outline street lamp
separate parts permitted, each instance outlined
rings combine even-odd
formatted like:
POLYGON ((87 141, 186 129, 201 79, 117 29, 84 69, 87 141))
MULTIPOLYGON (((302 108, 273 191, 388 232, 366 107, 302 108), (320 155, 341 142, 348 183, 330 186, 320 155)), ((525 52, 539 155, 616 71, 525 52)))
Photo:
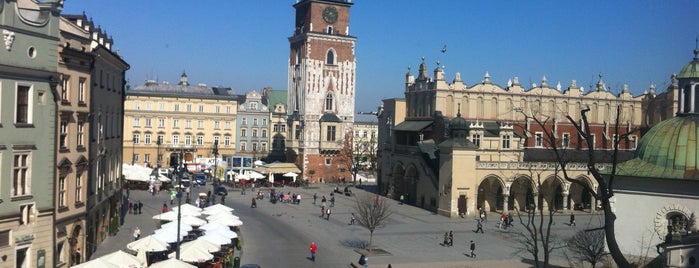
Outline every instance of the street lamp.
POLYGON ((157 143, 157 152, 156 156, 157 168, 160 168, 161 157, 159 149, 161 144, 162 144, 161 136, 157 136, 156 145, 157 143))
POLYGON ((177 228, 176 259, 180 261, 180 241, 181 209, 182 187, 182 179, 184 175, 185 171, 183 168, 183 160, 184 154, 181 148, 180 155, 180 163, 175 170, 178 175, 178 179, 179 187, 176 196, 178 200, 177 223, 177 228))
MULTIPOLYGON (((214 156, 214 167, 212 183, 212 189, 213 187, 212 195, 216 195, 216 186, 218 185, 217 170, 217 158, 219 153, 218 150, 218 140, 214 140, 213 150, 212 153, 214 156)), ((210 199, 212 204, 215 203, 215 199, 211 195, 210 199)))

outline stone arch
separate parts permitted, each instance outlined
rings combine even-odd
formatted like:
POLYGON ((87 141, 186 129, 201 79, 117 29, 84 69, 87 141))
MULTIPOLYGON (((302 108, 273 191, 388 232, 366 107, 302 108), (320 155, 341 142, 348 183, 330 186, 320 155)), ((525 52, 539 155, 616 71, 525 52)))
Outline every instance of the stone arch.
POLYGON ((554 174, 552 174, 545 179, 541 184, 540 191, 541 204, 540 202, 539 206, 542 206, 544 210, 552 211, 556 211, 564 209, 564 194, 567 193, 567 187, 564 179, 554 174))
POLYGON ((508 206, 516 210, 522 210, 526 211, 528 206, 533 209, 536 205, 534 196, 538 194, 536 188, 533 181, 531 177, 526 175, 516 175, 513 180, 510 186, 508 201, 508 206))
MULTIPOLYGON (((579 210, 592 209, 593 207, 594 200, 593 196, 595 192, 592 192, 586 188, 576 183, 571 183, 569 187, 567 201, 567 209, 579 210)), ((595 190, 595 185, 590 178, 584 175, 580 175, 574 179, 581 182, 587 185, 591 189, 595 190)))
POLYGON ((673 233, 686 234, 688 229, 694 226, 689 226, 689 220, 692 214, 691 210, 684 206, 679 204, 671 204, 664 207, 656 213, 656 218, 654 219, 655 231, 660 239, 664 241, 669 241, 667 240, 673 233))
POLYGON ((402 188, 398 189, 401 191, 397 193, 398 198, 402 194, 406 197, 404 202, 408 204, 415 205, 417 192, 417 188, 419 177, 419 172, 417 168, 414 163, 411 163, 406 167, 403 179, 402 188))
MULTIPOLYGON (((78 249, 82 250, 83 245, 81 245, 81 237, 82 227, 81 225, 78 225, 74 226, 70 234, 70 236, 68 240, 69 246, 69 264, 77 264, 81 262, 83 260, 75 258, 77 257, 75 253, 78 249)), ((82 256, 78 257, 82 259, 82 256)))
POLYGON ((500 211, 504 210, 504 201, 503 192, 506 190, 504 181, 500 177, 496 175, 490 174, 483 178, 479 184, 478 188, 477 203, 477 207, 485 210, 491 212, 500 211))
POLYGON ((405 167, 404 167, 402 162, 395 162, 392 168, 392 173, 393 183, 388 186, 389 187, 388 192, 391 193, 394 198, 397 198, 400 194, 401 188, 402 190, 403 185, 402 185, 404 181, 403 178, 405 174, 405 167))

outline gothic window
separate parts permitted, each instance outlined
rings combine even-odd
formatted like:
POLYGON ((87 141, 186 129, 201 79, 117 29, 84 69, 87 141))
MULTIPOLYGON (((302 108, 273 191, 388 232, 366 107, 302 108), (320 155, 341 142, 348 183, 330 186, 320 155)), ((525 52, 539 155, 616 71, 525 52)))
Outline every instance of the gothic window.
POLYGON ((329 93, 326 95, 325 102, 325 110, 327 111, 331 111, 333 107, 333 97, 331 93, 329 93))
POLYGON ((335 54, 333 50, 331 49, 330 51, 329 49, 326 55, 326 64, 329 65, 335 65, 335 54))

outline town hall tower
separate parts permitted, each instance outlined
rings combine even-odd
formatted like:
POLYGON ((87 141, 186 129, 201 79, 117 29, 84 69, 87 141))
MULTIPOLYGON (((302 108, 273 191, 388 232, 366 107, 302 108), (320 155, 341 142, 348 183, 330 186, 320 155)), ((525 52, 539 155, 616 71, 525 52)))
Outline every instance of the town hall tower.
POLYGON ((294 162, 301 168, 304 178, 311 181, 339 179, 343 177, 349 178, 349 171, 343 163, 339 163, 338 156, 343 146, 346 135, 351 135, 354 118, 356 67, 354 49, 356 37, 349 35, 349 10, 352 5, 351 0, 299 0, 293 6, 296 10, 294 35, 289 38, 290 47, 288 77, 288 97, 289 133, 287 137, 288 159, 294 162))

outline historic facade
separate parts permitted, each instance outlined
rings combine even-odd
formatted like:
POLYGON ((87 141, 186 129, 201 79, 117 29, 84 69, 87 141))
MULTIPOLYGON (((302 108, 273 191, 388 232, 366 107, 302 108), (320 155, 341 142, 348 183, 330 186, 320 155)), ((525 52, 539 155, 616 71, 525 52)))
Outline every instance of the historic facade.
POLYGON ((89 106, 90 113, 89 120, 89 140, 87 148, 90 162, 87 175, 86 196, 87 225, 85 250, 83 251, 84 257, 88 259, 100 243, 105 240, 110 233, 116 232, 126 212, 125 203, 122 199, 122 176, 121 169, 123 160, 122 156, 124 105, 126 90, 125 73, 130 67, 120 55, 112 49, 113 40, 104 30, 83 19, 75 18, 70 19, 79 27, 84 27, 90 31, 90 46, 85 48, 92 56, 89 92, 90 99, 89 106))
POLYGON ((358 115, 354 124, 352 144, 356 167, 361 170, 376 169, 376 157, 378 137, 378 125, 376 117, 375 115, 367 116, 358 115))
POLYGON ((652 127, 640 141, 638 149, 633 159, 619 165, 617 174, 614 181, 615 193, 613 208, 617 217, 615 232, 618 244, 623 252, 629 256, 641 256, 645 254, 652 258, 661 254, 665 259, 666 267, 695 267, 699 258, 699 240, 697 220, 699 212, 699 173, 696 169, 699 165, 696 155, 699 150, 697 139, 699 115, 699 102, 696 97, 699 90, 699 49, 695 49, 693 59, 676 75, 672 75, 672 82, 667 91, 671 95, 677 96, 676 103, 676 116, 663 121, 652 127))
POLYGON ((303 178, 313 181, 337 179, 342 176, 349 177, 349 170, 341 171, 339 163, 333 163, 333 159, 338 155, 347 136, 352 134, 352 128, 354 120, 356 65, 354 47, 356 38, 349 33, 349 10, 353 3, 348 0, 302 0, 293 5, 296 11, 294 36, 289 37, 290 49, 288 75, 288 101, 287 112, 288 116, 287 157, 290 162, 295 162, 303 172, 303 178))
POLYGON ((255 90, 253 90, 245 94, 245 98, 238 105, 236 125, 237 132, 235 137, 237 142, 237 148, 236 152, 239 154, 245 154, 253 157, 253 161, 261 160, 266 158, 270 151, 269 145, 270 143, 270 108, 262 102, 263 96, 255 90))
POLYGON ((0 267, 53 267, 54 251, 54 175, 56 171, 54 167, 57 146, 56 105, 60 96, 56 90, 60 75, 57 70, 59 31, 59 15, 63 7, 61 1, 41 1, 20 0, 16 1, 0 1, 0 28, 3 40, 0 53, 0 127, 0 201, 0 267))
POLYGON ((561 211, 594 209, 596 200, 581 187, 564 180, 549 149, 555 146, 566 152, 566 158, 571 162, 567 167, 570 175, 596 188, 595 182, 587 173, 585 158, 588 145, 577 133, 575 128, 565 116, 569 116, 578 124, 582 122, 579 111, 588 107, 588 125, 594 141, 591 145, 595 150, 602 169, 610 161, 616 136, 614 127, 618 117, 621 133, 629 133, 628 139, 620 140, 621 159, 629 159, 645 126, 650 122, 643 118, 654 118, 642 104, 650 102, 651 94, 632 96, 626 85, 614 95, 600 77, 596 87, 586 90, 573 81, 564 89, 559 83, 552 88, 544 76, 540 84, 525 89, 514 76, 505 88, 492 83, 487 72, 481 81, 468 86, 457 72, 451 83, 447 81, 441 68, 437 67, 430 78, 423 59, 416 78, 410 71, 406 75, 405 99, 385 100, 379 111, 379 164, 378 179, 380 191, 395 198, 403 195, 409 203, 450 216, 470 214, 480 208, 490 211, 507 212, 511 209, 523 209, 539 206, 561 211), (545 133, 555 133, 553 139, 545 133))
POLYGON ((270 88, 266 88, 264 92, 264 101, 269 108, 271 113, 270 118, 270 123, 272 127, 270 134, 271 146, 270 151, 267 157, 266 161, 270 163, 277 161, 282 162, 286 161, 286 150, 287 128, 287 90, 273 90, 270 88))
POLYGON ((235 151, 235 139, 237 115, 238 97, 231 88, 221 87, 209 87, 204 84, 191 85, 188 81, 187 76, 183 72, 178 83, 174 85, 164 80, 160 83, 150 80, 144 84, 128 90, 125 102, 124 135, 128 137, 123 144, 124 149, 123 156, 125 163, 137 164, 151 166, 172 166, 180 162, 180 152, 185 163, 194 163, 195 159, 206 158, 213 158, 213 151, 214 143, 218 141, 219 158, 223 155, 232 155, 235 151))

